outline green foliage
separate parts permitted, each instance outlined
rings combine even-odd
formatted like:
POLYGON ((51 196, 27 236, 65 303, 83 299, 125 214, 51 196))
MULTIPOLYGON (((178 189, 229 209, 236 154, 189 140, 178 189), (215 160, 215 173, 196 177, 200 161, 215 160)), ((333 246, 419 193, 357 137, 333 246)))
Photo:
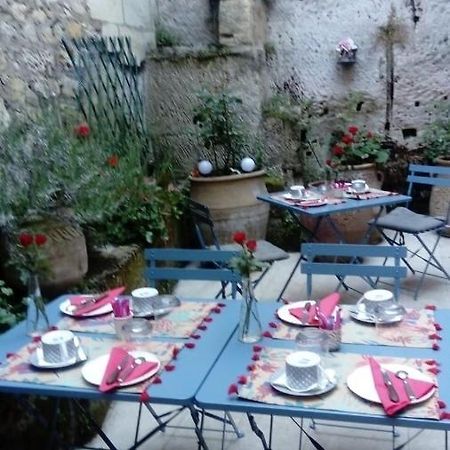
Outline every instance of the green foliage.
POLYGON ((173 47, 179 45, 180 45, 180 39, 165 28, 163 26, 159 25, 156 30, 156 41, 157 47, 173 47))
POLYGON ((11 305, 10 302, 12 300, 13 292, 9 287, 7 287, 4 281, 0 279, 0 331, 3 331, 13 326, 18 320, 21 316, 21 314, 16 312, 11 305))
MULTIPOLYGON (((203 159, 211 159, 214 170, 213 174, 218 175, 225 175, 233 173, 240 169, 239 163, 243 157, 251 155, 251 139, 243 130, 241 120, 238 114, 238 106, 242 105, 242 99, 223 91, 217 93, 203 92, 197 95, 201 103, 194 110, 193 122, 197 127, 198 136, 203 145, 205 150, 203 155, 198 155, 203 159)), ((261 156, 261 151, 257 154, 261 156)), ((254 158, 256 163, 258 158, 254 158)))
POLYGON ((438 157, 450 158, 450 105, 447 103, 438 105, 438 119, 431 123, 426 129, 423 137, 426 148, 423 154, 426 159, 426 162, 431 163, 438 157))

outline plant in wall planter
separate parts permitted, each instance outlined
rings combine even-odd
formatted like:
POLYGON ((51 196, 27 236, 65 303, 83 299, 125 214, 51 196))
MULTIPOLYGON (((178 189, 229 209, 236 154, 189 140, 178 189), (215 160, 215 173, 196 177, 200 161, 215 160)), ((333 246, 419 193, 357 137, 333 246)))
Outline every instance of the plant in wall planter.
POLYGON ((264 180, 265 172, 262 168, 261 153, 256 146, 256 140, 243 130, 242 122, 239 118, 239 107, 243 104, 241 99, 224 91, 215 93, 205 92, 198 95, 199 103, 192 114, 200 145, 199 158, 190 178, 191 185, 190 194, 193 199, 209 207, 221 243, 232 242, 232 234, 235 229, 247 229, 249 233, 257 239, 265 239, 269 211, 269 207, 256 199, 257 194, 267 192, 264 180))

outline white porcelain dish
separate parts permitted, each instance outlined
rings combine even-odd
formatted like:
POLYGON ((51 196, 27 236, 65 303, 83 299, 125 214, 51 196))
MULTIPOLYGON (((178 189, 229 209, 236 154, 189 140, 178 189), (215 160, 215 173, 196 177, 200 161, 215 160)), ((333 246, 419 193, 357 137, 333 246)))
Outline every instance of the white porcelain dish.
MULTIPOLYGON (((76 308, 70 302, 69 298, 60 304, 59 308, 61 312, 67 315, 74 317, 93 317, 106 314, 112 312, 112 307, 111 303, 108 303, 87 313, 79 315, 74 313, 76 308)), ((88 298, 92 296, 85 297, 88 298)))
POLYGON ((78 337, 74 338, 77 348, 77 353, 76 357, 69 359, 65 361, 55 362, 49 362, 44 359, 42 348, 39 346, 30 356, 30 364, 37 368, 44 369, 57 369, 69 367, 79 363, 87 360, 87 356, 80 344, 80 341, 78 337))
POLYGON ((302 391, 294 391, 288 388, 286 384, 286 375, 284 370, 277 373, 274 377, 271 382, 271 386, 276 390, 282 393, 298 397, 307 397, 321 395, 330 391, 337 386, 336 372, 332 369, 325 369, 325 376, 322 381, 318 386, 308 390, 302 391))
POLYGON ((288 323, 293 325, 304 326, 316 326, 316 324, 311 324, 307 322, 303 322, 291 314, 289 311, 291 309, 301 307, 299 308, 304 308, 307 303, 310 303, 312 307, 317 303, 314 301, 299 301, 297 302, 291 303, 284 305, 277 310, 277 314, 280 319, 288 323))

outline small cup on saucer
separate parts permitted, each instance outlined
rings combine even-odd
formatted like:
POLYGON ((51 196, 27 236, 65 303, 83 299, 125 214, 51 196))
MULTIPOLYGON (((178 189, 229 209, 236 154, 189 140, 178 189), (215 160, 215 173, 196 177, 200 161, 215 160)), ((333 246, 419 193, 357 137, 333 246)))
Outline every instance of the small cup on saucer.
POLYGON ((159 293, 157 289, 150 287, 144 287, 136 289, 131 292, 132 300, 132 309, 134 314, 139 315, 151 308, 151 304, 152 298, 158 295, 159 293))
POLYGON ((351 181, 351 185, 352 189, 355 193, 361 193, 365 192, 368 188, 368 187, 365 180, 361 179, 356 179, 351 181))
POLYGON ((286 385, 290 390, 299 392, 311 390, 318 386, 322 380, 323 375, 323 371, 321 367, 321 359, 319 355, 315 353, 306 351, 300 351, 289 354, 286 358, 285 363, 286 385))
POLYGON ((299 198, 304 198, 306 194, 306 190, 304 186, 302 185, 295 185, 290 187, 289 191, 292 197, 299 198))
POLYGON ((77 349, 75 343, 75 334, 68 330, 53 330, 41 336, 42 355, 45 362, 58 364, 66 362, 77 357, 77 349))
POLYGON ((394 297, 392 292, 388 290, 382 289, 375 289, 365 292, 363 298, 358 301, 357 307, 369 314, 376 315, 380 313, 384 309, 394 304, 394 297), (359 308, 361 304, 364 305, 363 308, 359 308))

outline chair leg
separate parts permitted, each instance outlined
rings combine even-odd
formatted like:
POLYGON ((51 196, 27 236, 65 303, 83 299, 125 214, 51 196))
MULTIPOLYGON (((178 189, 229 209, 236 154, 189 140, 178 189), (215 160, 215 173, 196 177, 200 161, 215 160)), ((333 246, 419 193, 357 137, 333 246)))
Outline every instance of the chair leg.
POLYGON ((290 274, 281 291, 276 301, 279 302, 282 298, 283 295, 287 288, 289 284, 300 264, 302 259, 302 255, 300 255, 295 265, 290 274))

